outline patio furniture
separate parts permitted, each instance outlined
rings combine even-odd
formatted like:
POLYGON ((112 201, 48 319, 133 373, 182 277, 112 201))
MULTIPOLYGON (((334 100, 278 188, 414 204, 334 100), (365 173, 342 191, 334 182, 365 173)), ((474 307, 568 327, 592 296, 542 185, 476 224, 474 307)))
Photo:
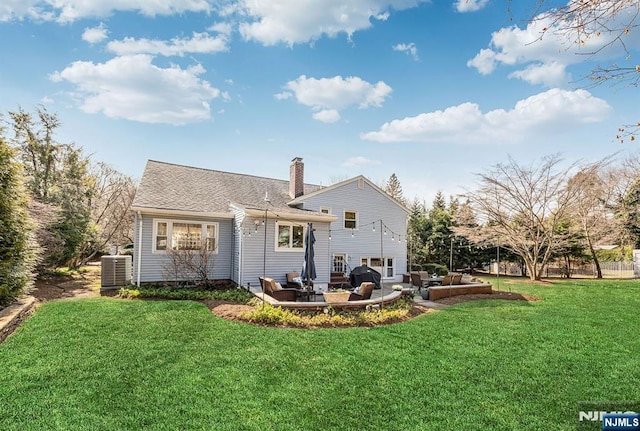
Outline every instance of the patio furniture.
POLYGON ((418 287, 418 292, 423 288, 427 288, 434 285, 439 285, 443 283, 443 279, 438 277, 432 277, 428 272, 424 271, 414 271, 410 273, 411 283, 413 286, 418 287))
POLYGON ((268 295, 280 301, 295 301, 297 297, 297 289, 287 288, 278 287, 274 279, 268 278, 259 277, 263 292, 268 295))
MULTIPOLYGON (((305 288, 304 283, 301 278, 300 273, 296 272, 291 272, 286 274, 287 286, 287 288, 305 288)), ((313 284, 310 280, 310 285, 313 286, 313 284)))
POLYGON ((442 280, 442 284, 443 286, 452 285, 457 285, 461 284, 462 274, 458 273, 453 273, 453 272, 444 276, 442 280))
POLYGON ((371 282, 364 282, 357 288, 357 292, 355 291, 351 292, 348 301, 362 300, 366 300, 371 298, 372 291, 375 287, 375 283, 371 282))

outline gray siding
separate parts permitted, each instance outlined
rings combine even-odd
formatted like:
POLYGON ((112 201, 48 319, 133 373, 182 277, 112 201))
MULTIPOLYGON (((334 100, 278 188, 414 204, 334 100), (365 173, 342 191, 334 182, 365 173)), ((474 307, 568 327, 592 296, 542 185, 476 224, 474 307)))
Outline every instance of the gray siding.
POLYGON ((244 219, 244 212, 240 210, 235 210, 234 213, 233 228, 234 226, 233 234, 234 238, 233 247, 233 258, 231 279, 239 285, 244 285, 242 281, 242 255, 241 253, 243 245, 243 236, 242 223, 244 219))
MULTIPOLYGON (((140 268, 140 282, 161 282, 165 280, 166 266, 170 259, 164 253, 152 253, 153 219, 180 220, 204 223, 217 222, 219 227, 218 238, 218 252, 214 257, 214 262, 212 279, 232 279, 234 233, 232 220, 226 219, 210 219, 194 217, 177 217, 150 215, 142 214, 142 244, 140 268)), ((138 257, 139 219, 136 219, 134 239, 133 281, 138 282, 138 257)))
POLYGON ((380 257, 382 243, 382 251, 385 258, 394 258, 395 276, 387 281, 401 281, 403 274, 407 272, 407 258, 406 235, 407 212, 400 206, 377 189, 364 182, 364 188, 358 188, 358 179, 336 188, 326 191, 304 199, 304 209, 318 211, 322 208, 331 208, 331 214, 336 215, 339 219, 331 225, 331 242, 330 257, 335 253, 345 253, 347 257, 347 262, 350 268, 359 266, 362 257, 380 257), (344 210, 353 210, 358 212, 358 228, 353 231, 353 238, 351 229, 344 229, 344 210), (381 234, 379 219, 387 226, 387 235, 381 234), (392 232, 396 233, 392 241, 392 232), (399 233, 401 241, 397 241, 399 233))
MULTIPOLYGON (((259 286, 259 279, 263 274, 281 283, 286 282, 286 272, 301 272, 304 259, 304 250, 296 251, 275 251, 275 220, 267 219, 266 244, 266 254, 265 250, 265 233, 262 219, 258 218, 258 227, 256 233, 255 218, 247 217, 242 224, 241 255, 242 286, 246 286, 248 282, 253 286, 259 286)), ((315 283, 328 283, 330 267, 329 254, 329 223, 316 223, 312 224, 315 231, 315 261, 317 276, 315 283)), ((297 221, 293 223, 306 225, 306 223, 297 221)), ((279 223, 287 221, 279 218, 279 223)))

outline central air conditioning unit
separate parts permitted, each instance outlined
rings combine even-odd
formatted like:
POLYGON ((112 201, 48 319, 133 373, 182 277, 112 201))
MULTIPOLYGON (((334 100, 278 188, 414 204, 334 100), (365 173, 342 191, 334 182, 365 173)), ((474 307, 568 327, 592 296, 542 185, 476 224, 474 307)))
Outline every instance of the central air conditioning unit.
POLYGON ((104 288, 126 286, 131 284, 132 278, 132 256, 128 255, 110 255, 101 257, 101 287, 104 288))

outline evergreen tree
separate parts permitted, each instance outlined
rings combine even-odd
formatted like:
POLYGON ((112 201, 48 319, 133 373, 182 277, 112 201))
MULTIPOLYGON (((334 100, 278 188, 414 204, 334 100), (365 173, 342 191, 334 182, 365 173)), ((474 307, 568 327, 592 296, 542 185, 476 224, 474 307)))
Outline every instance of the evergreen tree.
POLYGON ((95 232, 90 221, 90 193, 93 181, 88 170, 89 160, 80 149, 71 144, 65 145, 54 141, 54 134, 60 123, 56 115, 48 113, 45 109, 37 109, 35 116, 21 109, 16 112, 9 113, 13 123, 14 135, 13 144, 18 148, 25 168, 28 190, 34 201, 47 207, 48 221, 38 227, 38 239, 47 238, 46 243, 42 245, 42 263, 44 268, 65 265, 75 265, 79 260, 83 242, 89 241, 95 232), (50 215, 52 208, 55 215, 50 215))
POLYGON ((35 248, 30 239, 32 228, 27 211, 28 195, 25 190, 22 166, 16 161, 14 151, 5 140, 0 129, 0 305, 8 302, 22 293, 32 285, 34 276, 33 271, 35 264, 35 248))
POLYGON ((395 173, 392 173, 390 177, 384 186, 384 190, 392 197, 406 206, 406 200, 403 194, 402 186, 395 173))

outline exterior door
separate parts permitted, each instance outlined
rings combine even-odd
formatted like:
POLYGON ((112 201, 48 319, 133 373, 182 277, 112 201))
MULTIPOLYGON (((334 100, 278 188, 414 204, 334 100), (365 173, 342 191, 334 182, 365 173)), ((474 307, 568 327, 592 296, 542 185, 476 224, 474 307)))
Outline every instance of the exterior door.
POLYGON ((336 272, 345 273, 346 271, 345 263, 346 259, 346 254, 342 253, 334 253, 333 255, 332 272, 336 272))

